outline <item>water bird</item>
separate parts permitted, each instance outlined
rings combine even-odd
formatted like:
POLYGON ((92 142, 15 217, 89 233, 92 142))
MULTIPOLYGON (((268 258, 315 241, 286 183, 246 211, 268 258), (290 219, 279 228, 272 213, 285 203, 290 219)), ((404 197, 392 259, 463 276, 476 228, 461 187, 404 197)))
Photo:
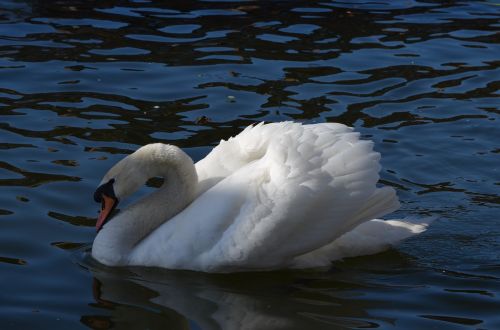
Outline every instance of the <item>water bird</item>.
POLYGON ((399 208, 399 202, 394 189, 388 186, 378 187, 380 153, 373 151, 373 141, 360 139, 360 134, 351 128, 338 123, 303 124, 290 122, 251 125, 235 136, 220 142, 207 156, 196 163, 181 149, 173 145, 158 143, 143 146, 117 163, 106 173, 94 195, 95 201, 103 204, 95 226, 98 232, 92 245, 92 256, 101 263, 110 266, 136 265, 210 272, 230 272, 279 269, 328 267, 332 260, 380 252, 404 239, 427 230, 427 221, 383 220, 377 219, 399 208), (145 184, 152 177, 164 177, 164 183, 161 187, 112 216, 113 211, 118 203, 145 184))

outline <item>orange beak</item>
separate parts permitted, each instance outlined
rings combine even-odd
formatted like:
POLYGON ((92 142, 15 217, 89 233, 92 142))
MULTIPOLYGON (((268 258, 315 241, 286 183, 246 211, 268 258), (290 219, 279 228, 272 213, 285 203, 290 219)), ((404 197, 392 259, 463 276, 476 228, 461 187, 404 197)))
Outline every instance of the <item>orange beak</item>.
POLYGON ((105 223, 106 223, 117 204, 117 199, 110 197, 109 197, 104 194, 102 194, 102 205, 101 210, 98 217, 96 225, 97 232, 99 232, 102 228, 105 223))

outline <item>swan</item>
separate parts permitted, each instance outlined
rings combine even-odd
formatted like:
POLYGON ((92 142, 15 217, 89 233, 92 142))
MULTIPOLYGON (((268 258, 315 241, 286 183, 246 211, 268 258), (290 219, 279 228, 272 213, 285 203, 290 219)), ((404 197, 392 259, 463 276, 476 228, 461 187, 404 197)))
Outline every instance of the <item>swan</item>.
POLYGON ((103 204, 96 224, 97 232, 91 252, 94 259, 108 266, 136 265, 209 272, 222 272, 325 267, 333 260, 382 251, 408 237, 424 231, 429 223, 376 219, 399 208, 399 202, 394 189, 390 187, 377 187, 380 154, 373 150, 373 142, 360 139, 360 134, 347 126, 337 123, 303 124, 291 122, 250 125, 236 136, 222 141, 206 157, 195 164, 189 156, 176 146, 158 143, 143 146, 117 163, 106 173, 94 194, 94 200, 103 204), (118 202, 140 188, 148 179, 159 176, 164 178, 164 185, 115 215, 111 216, 118 202))

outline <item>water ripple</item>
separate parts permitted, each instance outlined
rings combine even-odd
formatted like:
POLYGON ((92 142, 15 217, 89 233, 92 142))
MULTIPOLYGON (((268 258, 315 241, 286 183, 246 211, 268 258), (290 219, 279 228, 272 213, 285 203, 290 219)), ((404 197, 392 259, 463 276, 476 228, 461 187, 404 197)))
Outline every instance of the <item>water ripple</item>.
POLYGON ((227 328, 389 328, 464 327, 499 328, 498 305, 500 267, 498 140, 500 69, 498 34, 500 12, 494 2, 350 1, 192 1, 165 3, 142 1, 103 2, 23 2, 7 0, 0 3, 0 187, 0 269, 5 287, 0 318, 16 328, 75 328, 75 324, 93 328, 117 326, 162 328, 166 327, 227 328), (110 270, 88 261, 88 249, 95 233, 94 226, 98 206, 92 203, 91 194, 108 167, 143 144, 155 142, 176 143, 197 161, 216 144, 254 122, 292 120, 308 123, 338 121, 354 127, 373 142, 382 155, 382 183, 396 187, 403 205, 395 217, 440 215, 427 233, 383 254, 337 262, 329 272, 281 272, 274 274, 239 274, 224 276, 137 269, 110 270), (76 266, 69 255, 77 254, 76 266))

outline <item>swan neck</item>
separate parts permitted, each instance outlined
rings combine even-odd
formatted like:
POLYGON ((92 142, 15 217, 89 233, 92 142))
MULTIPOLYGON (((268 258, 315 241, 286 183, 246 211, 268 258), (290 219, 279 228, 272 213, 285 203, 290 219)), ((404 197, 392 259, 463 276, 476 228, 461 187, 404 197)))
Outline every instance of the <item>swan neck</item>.
POLYGON ((164 177, 164 184, 157 190, 134 203, 119 213, 104 226, 95 239, 93 249, 93 255, 101 262, 111 265, 126 265, 131 252, 141 241, 163 223, 173 217, 187 206, 195 197, 198 181, 196 171, 192 159, 176 146, 159 145, 155 148, 150 150, 141 157, 135 157, 137 176, 143 176, 143 184, 148 179, 154 177, 164 177))

